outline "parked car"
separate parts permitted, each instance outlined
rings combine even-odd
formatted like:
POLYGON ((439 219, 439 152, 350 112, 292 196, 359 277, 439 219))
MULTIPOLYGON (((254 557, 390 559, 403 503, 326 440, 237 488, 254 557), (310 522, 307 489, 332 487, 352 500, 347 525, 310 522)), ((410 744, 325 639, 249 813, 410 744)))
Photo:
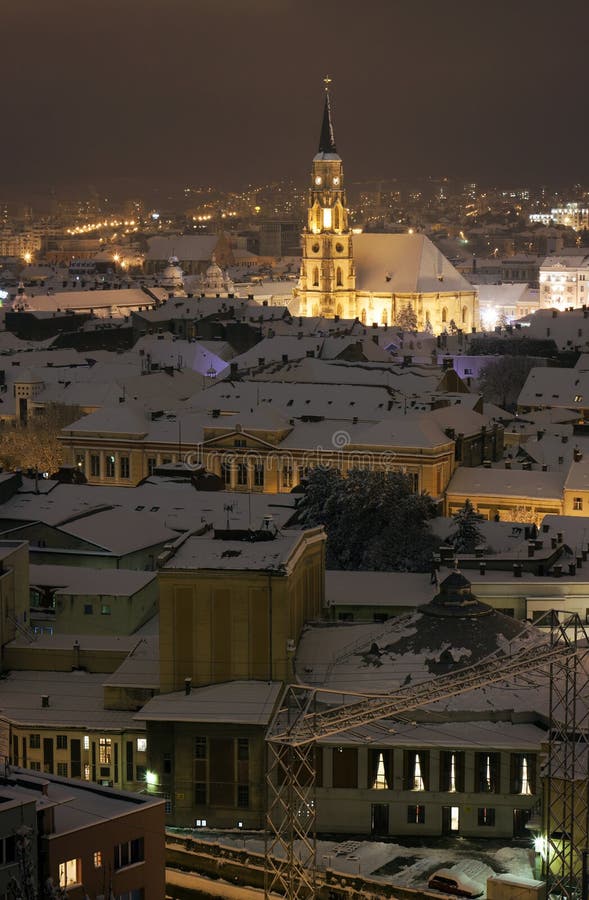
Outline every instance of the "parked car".
POLYGON ((467 876, 454 870, 448 869, 439 869, 431 875, 428 881, 428 887, 444 892, 444 893, 461 897, 476 898, 483 895, 484 891, 482 886, 467 876))

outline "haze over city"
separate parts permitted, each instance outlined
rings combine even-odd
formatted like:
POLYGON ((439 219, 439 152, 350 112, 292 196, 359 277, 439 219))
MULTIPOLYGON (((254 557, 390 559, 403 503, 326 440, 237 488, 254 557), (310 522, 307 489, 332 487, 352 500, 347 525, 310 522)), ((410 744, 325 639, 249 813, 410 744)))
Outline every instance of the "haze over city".
POLYGON ((68 0, 25 0, 2 3, 3 131, 0 178, 1 192, 44 188, 60 190, 93 185, 101 191, 144 191, 188 182, 230 189, 281 178, 304 179, 309 148, 315 144, 321 80, 326 71, 334 78, 334 115, 341 147, 354 180, 431 175, 453 175, 485 182, 504 179, 554 183, 582 179, 589 133, 585 118, 586 64, 576 42, 589 23, 589 9, 581 0, 566 0, 556 8, 546 0, 499 0, 494 3, 370 0, 362 5, 344 0, 165 0, 85 0, 82 8, 68 0))

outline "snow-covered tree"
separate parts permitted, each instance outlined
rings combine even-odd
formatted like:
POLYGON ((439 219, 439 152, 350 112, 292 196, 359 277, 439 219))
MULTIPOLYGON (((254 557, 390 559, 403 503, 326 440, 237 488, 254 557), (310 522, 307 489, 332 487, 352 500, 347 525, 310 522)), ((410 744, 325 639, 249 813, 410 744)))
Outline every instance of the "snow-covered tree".
POLYGON ((437 512, 430 495, 414 493, 411 479, 401 472, 352 470, 345 477, 335 470, 311 470, 303 485, 303 493, 298 504, 298 521, 306 525, 324 525, 327 532, 327 567, 334 569, 363 569, 409 571, 429 571, 433 552, 439 540, 431 533, 429 521, 437 512))
POLYGON ((31 417, 27 423, 14 425, 6 424, 0 430, 0 465, 9 470, 17 468, 28 469, 36 469, 40 472, 55 473, 65 460, 64 450, 59 440, 61 430, 83 415, 79 407, 62 404, 50 404, 43 410, 42 414, 31 417))
POLYGON ((398 311, 394 323, 396 327, 404 331, 413 332, 417 331, 417 316, 412 306, 408 303, 398 311))
POLYGON ((489 362, 482 369, 479 375, 479 387, 483 395, 484 400, 497 404, 503 408, 514 407, 534 362, 525 356, 511 356, 505 355, 489 362))
POLYGON ((452 517, 454 521, 454 529, 449 537, 449 541, 457 552, 468 553, 474 553, 477 547, 484 542, 484 537, 479 527, 479 523, 485 520, 483 516, 476 512, 473 505, 468 498, 463 507, 452 517))

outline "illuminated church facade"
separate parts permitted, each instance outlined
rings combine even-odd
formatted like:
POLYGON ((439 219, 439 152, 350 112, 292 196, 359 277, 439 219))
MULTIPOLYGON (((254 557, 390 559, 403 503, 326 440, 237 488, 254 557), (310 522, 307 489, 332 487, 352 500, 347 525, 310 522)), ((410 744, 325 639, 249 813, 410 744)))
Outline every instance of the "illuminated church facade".
POLYGON ((478 293, 424 234, 354 234, 349 226, 342 160, 336 149, 328 89, 326 84, 325 103, 318 151, 313 160, 309 196, 307 225, 302 236, 302 257, 299 284, 296 290, 300 315, 358 319, 368 325, 393 325, 400 316, 406 320, 408 307, 419 331, 427 330, 437 333, 459 329, 469 332, 479 327, 478 293))

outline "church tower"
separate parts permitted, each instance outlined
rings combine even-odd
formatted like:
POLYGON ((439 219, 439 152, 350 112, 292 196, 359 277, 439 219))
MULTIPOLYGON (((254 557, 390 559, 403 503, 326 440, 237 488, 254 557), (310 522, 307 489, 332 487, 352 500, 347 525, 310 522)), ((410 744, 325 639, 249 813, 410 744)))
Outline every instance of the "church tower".
POLYGON ((351 233, 348 224, 348 215, 343 179, 343 163, 336 149, 331 112, 329 86, 331 79, 327 76, 325 80, 325 102, 318 151, 313 160, 309 196, 307 225, 302 236, 302 258, 299 287, 297 293, 300 299, 300 315, 316 316, 352 318, 356 317, 355 276, 351 233))

